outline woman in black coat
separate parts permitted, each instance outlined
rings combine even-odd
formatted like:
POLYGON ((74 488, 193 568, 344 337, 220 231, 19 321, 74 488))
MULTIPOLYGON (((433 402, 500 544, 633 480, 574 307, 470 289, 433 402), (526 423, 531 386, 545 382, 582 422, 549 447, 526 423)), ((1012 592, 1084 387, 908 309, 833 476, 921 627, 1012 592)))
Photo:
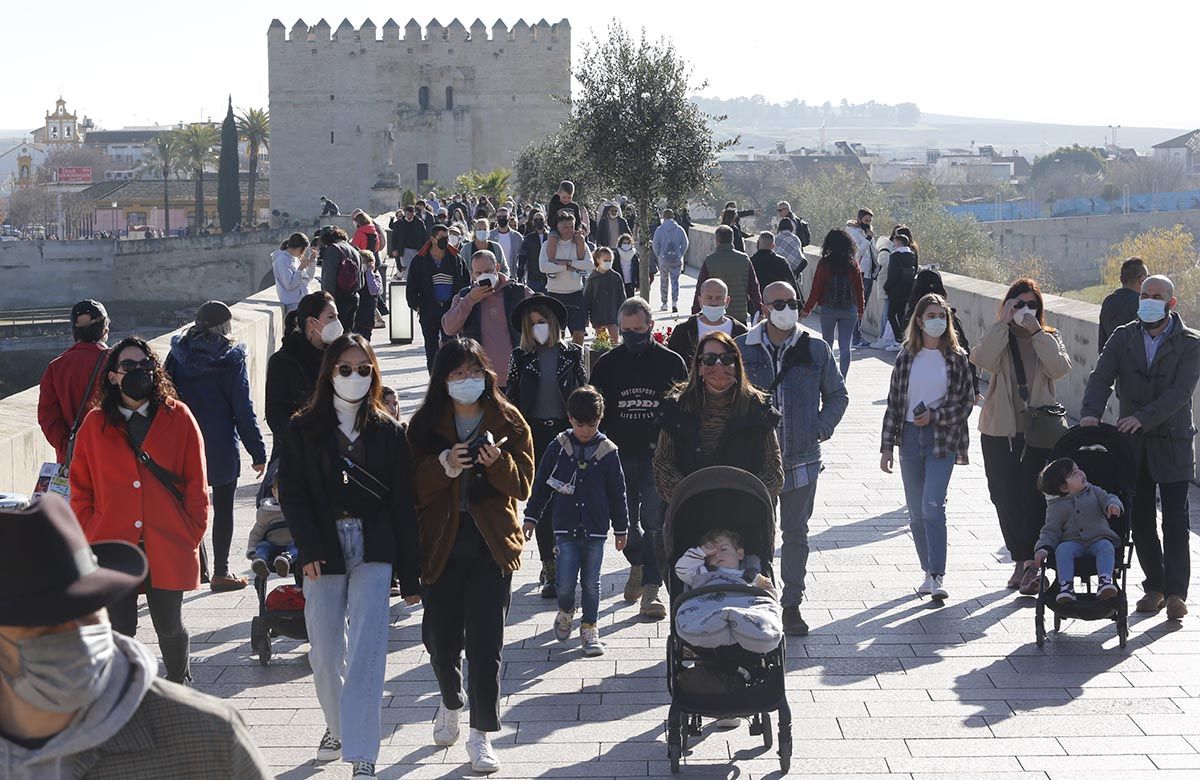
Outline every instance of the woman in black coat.
POLYGON ((308 404, 317 381, 325 347, 344 333, 332 294, 319 290, 304 296, 294 311, 288 313, 285 319, 283 340, 280 349, 268 359, 265 393, 265 417, 274 439, 271 460, 275 459, 279 444, 283 439, 292 416, 308 404))
POLYGON ((340 758, 355 765, 355 774, 373 777, 380 744, 382 700, 389 626, 389 590, 394 568, 405 600, 410 606, 420 601, 418 568, 419 552, 408 446, 403 429, 383 404, 381 373, 373 350, 363 337, 353 333, 336 339, 325 351, 312 400, 289 424, 282 446, 278 476, 279 499, 304 571, 305 619, 311 646, 309 654, 317 696, 328 726, 317 750, 318 761, 340 758))
MULTIPOLYGON (((572 391, 585 384, 582 350, 578 345, 561 339, 568 311, 559 300, 546 295, 536 294, 519 303, 512 313, 512 327, 521 334, 519 346, 512 351, 505 392, 510 402, 518 408, 532 430, 535 467, 551 441, 571 424, 567 421, 566 400, 572 391)), ((537 542, 542 568, 540 582, 542 598, 556 598, 556 573, 552 522, 538 522, 537 527, 537 542)))

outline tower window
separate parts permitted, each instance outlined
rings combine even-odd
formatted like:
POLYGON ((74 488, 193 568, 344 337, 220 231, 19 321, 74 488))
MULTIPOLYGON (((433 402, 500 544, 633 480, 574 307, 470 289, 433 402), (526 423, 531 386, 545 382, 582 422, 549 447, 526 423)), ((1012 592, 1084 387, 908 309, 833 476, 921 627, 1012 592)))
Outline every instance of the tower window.
POLYGON ((426 85, 419 88, 418 101, 420 110, 428 110, 430 97, 429 94, 429 89, 426 85))
POLYGON ((454 91, 452 86, 447 86, 445 89, 445 102, 446 110, 453 110, 454 106, 453 102, 454 98, 454 91))
POLYGON ((429 165, 426 163, 417 163, 417 175, 416 177, 419 184, 429 180, 429 165))
POLYGON ((334 145, 334 131, 330 130, 330 143, 334 145))

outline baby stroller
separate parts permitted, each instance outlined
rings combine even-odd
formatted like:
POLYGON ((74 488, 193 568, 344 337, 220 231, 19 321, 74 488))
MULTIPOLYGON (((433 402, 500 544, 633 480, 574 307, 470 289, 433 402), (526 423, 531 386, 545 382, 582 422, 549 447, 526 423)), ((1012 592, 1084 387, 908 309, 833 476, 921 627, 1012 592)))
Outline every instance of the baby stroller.
POLYGON ((1045 612, 1047 608, 1054 614, 1054 630, 1059 632, 1063 618, 1091 621, 1115 620, 1120 648, 1126 648, 1128 633, 1128 601, 1126 589, 1127 570, 1132 564, 1133 548, 1130 542, 1132 503, 1136 480, 1133 456, 1125 435, 1108 423, 1092 427, 1074 427, 1066 432, 1052 450, 1051 460, 1068 456, 1086 473, 1088 481, 1117 496, 1125 507, 1123 514, 1109 519, 1110 526, 1122 542, 1116 550, 1113 579, 1119 591, 1113 598, 1099 599, 1093 590, 1093 579, 1097 574, 1094 560, 1088 558, 1077 560, 1075 575, 1085 583, 1086 591, 1078 594, 1075 601, 1061 604, 1056 601, 1057 588, 1048 586, 1046 571, 1055 569, 1055 559, 1053 553, 1047 557, 1039 573, 1039 587, 1035 615, 1036 642, 1039 649, 1045 645, 1045 612))
MULTIPOLYGON (((301 585, 302 577, 297 564, 295 572, 294 582, 277 586, 268 593, 268 578, 255 573, 254 586, 258 600, 259 614, 251 619, 250 642, 252 651, 256 653, 262 666, 269 666, 272 655, 272 638, 280 635, 307 642, 308 638, 304 614, 304 598, 301 585)), ((267 497, 271 495, 271 484, 274 480, 276 464, 273 462, 261 486, 256 501, 256 508, 267 497)))
POLYGON ((696 546, 707 532, 721 527, 739 533, 744 540, 746 554, 760 557, 762 574, 775 582, 772 564, 775 534, 774 503, 761 481, 744 470, 720 465, 699 470, 685 477, 677 486, 664 523, 663 542, 668 561, 664 570, 671 602, 671 631, 667 644, 667 682, 671 700, 668 721, 668 752, 672 773, 677 772, 689 737, 701 734, 701 717, 720 718, 745 717, 750 720, 750 734, 762 737, 765 748, 771 748, 773 740, 770 712, 778 711, 779 762, 784 773, 789 770, 792 751, 791 715, 785 692, 785 642, 766 654, 755 654, 737 645, 714 648, 695 647, 681 640, 676 629, 676 612, 691 599, 717 591, 745 588, 745 593, 766 593, 750 586, 717 585, 684 591, 684 585, 675 574, 674 563, 690 548, 696 546))

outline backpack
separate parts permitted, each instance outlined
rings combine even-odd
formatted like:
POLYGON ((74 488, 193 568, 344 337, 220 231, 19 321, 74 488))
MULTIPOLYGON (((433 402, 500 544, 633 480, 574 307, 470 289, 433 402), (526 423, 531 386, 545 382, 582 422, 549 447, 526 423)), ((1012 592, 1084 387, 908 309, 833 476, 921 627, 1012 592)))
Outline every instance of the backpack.
POLYGON ((351 293, 358 291, 360 277, 358 264, 354 260, 339 244, 333 244, 341 256, 336 281, 338 293, 351 293))

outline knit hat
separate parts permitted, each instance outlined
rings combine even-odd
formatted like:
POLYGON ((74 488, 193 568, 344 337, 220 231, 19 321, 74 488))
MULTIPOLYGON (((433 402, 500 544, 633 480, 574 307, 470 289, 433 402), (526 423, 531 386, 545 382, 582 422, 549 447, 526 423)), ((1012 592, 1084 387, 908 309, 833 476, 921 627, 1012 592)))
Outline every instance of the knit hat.
POLYGON ((202 305, 197 312, 195 320, 197 325, 207 328, 211 328, 224 324, 232 319, 231 309, 223 302, 212 300, 202 305))

